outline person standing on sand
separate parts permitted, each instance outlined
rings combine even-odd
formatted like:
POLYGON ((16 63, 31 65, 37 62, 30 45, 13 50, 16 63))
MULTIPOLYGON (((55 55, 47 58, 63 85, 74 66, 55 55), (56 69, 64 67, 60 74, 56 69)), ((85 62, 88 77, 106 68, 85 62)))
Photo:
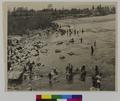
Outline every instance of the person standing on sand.
POLYGON ((32 77, 33 65, 35 64, 34 60, 33 62, 29 62, 29 67, 30 75, 30 79, 32 79, 32 77))
POLYGON ((82 29, 82 35, 84 32, 83 27, 82 29))
POLYGON ((97 65, 95 67, 95 72, 92 76, 92 87, 90 87, 95 89, 93 90, 100 90, 101 89, 101 85, 102 73, 101 74, 97 65))
POLYGON ((52 84, 52 74, 50 73, 48 74, 49 84, 52 84))
POLYGON ((97 84, 96 82, 96 78, 95 75, 92 75, 92 87, 96 88, 97 84))
POLYGON ((99 91, 101 88, 101 82, 102 74, 99 70, 98 66, 96 64, 95 69, 95 73, 96 83, 96 87, 99 91))
POLYGON ((94 53, 94 49, 92 45, 91 47, 91 53, 92 57, 94 53))
POLYGON ((96 64, 95 69, 95 75, 98 75, 100 73, 99 70, 98 66, 96 64))
POLYGON ((80 39, 81 44, 83 41, 82 36, 80 39))
POLYGON ((72 64, 69 63, 67 67, 66 68, 66 80, 71 81, 73 80, 73 68, 72 64))
POLYGON ((101 88, 101 75, 103 74, 100 73, 96 75, 96 86, 97 90, 100 90, 101 88))
POLYGON ((74 65, 70 64, 69 72, 72 73, 73 73, 73 66, 74 65))
POLYGON ((84 81, 85 83, 86 77, 86 69, 84 64, 81 69, 81 73, 80 77, 81 81, 84 81))
POLYGON ((70 63, 66 66, 66 80, 68 80, 69 79, 69 75, 70 63))
POLYGON ((69 70, 69 63, 66 67, 66 74, 69 70))
POLYGON ((54 73, 52 73, 53 75, 53 80, 58 81, 58 71, 54 68, 52 72, 54 73))

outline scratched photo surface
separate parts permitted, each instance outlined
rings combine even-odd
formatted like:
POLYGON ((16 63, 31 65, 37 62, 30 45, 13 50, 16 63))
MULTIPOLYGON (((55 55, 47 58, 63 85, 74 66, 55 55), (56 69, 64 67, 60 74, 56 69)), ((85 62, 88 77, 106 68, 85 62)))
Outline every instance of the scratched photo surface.
POLYGON ((4 12, 6 16, 5 23, 6 21, 6 33, 3 34, 6 36, 6 60, 6 89, 9 91, 115 91, 116 89, 115 82, 116 76, 115 69, 116 71, 115 58, 115 46, 116 26, 116 2, 5 2, 5 6, 6 12, 4 12))

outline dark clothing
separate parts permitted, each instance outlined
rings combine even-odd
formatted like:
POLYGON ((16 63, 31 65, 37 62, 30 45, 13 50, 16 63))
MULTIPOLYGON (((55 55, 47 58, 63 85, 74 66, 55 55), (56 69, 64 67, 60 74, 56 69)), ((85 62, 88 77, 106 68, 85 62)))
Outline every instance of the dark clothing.
POLYGON ((66 69, 66 74, 69 70, 69 66, 67 66, 66 69))
POLYGON ((84 30, 82 28, 82 33, 84 33, 84 30))
POLYGON ((93 87, 98 88, 100 89, 101 87, 101 76, 99 75, 95 75, 93 76, 92 77, 92 83, 93 87))
POLYGON ((80 38, 81 43, 84 41, 82 40, 84 39, 80 38))
POLYGON ((94 49, 92 45, 91 47, 91 55, 93 55, 94 51, 94 49))
POLYGON ((95 75, 98 75, 100 73, 99 70, 98 66, 96 64, 95 69, 95 75))
POLYGON ((73 67, 70 63, 66 68, 66 79, 69 81, 73 80, 73 67))
POLYGON ((8 62, 8 72, 10 70, 11 66, 11 62, 8 62))
POLYGON ((56 69, 54 69, 53 71, 57 76, 58 74, 58 73, 56 69))
POLYGON ((52 74, 50 73, 48 74, 49 84, 52 84, 52 74))
POLYGON ((86 79, 86 71, 85 70, 81 72, 81 81, 85 81, 86 79))
POLYGON ((69 73, 73 73, 73 68, 71 64, 71 67, 69 69, 69 73))
POLYGON ((52 78, 52 74, 50 72, 48 75, 49 80, 53 79, 52 78))
POLYGON ((96 88, 97 86, 96 77, 94 76, 92 76, 92 86, 96 88))

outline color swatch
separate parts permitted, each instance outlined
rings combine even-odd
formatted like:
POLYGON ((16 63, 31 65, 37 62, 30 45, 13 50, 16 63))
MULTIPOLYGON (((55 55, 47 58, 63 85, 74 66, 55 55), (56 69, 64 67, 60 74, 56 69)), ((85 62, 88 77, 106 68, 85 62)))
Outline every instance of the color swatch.
POLYGON ((36 95, 36 101, 82 101, 82 95, 36 95))

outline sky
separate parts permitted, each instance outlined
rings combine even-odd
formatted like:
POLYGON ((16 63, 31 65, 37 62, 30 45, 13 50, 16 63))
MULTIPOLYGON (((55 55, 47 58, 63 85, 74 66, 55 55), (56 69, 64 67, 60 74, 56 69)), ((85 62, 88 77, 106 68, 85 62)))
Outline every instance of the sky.
POLYGON ((91 8, 93 4, 95 6, 96 6, 100 4, 103 6, 107 6, 105 5, 109 6, 113 6, 117 3, 113 2, 86 2, 88 3, 84 2, 7 2, 7 6, 9 10, 11 10, 15 7, 27 7, 29 9, 42 10, 40 9, 48 8, 48 5, 51 4, 52 6, 52 8, 62 9, 62 8, 66 9, 77 8, 82 8, 80 9, 85 8, 91 8))

